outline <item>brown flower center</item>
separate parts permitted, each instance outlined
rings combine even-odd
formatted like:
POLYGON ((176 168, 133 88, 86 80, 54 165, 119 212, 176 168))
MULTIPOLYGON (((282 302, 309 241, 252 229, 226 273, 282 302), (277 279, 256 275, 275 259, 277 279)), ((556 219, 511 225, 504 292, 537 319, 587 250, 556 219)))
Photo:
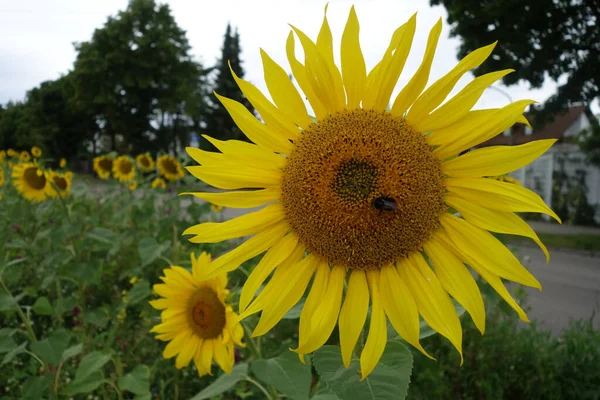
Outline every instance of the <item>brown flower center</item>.
POLYGON ((104 158, 100 160, 99 161, 98 166, 99 164, 100 168, 106 171, 112 171, 113 163, 114 162, 110 159, 108 158, 104 158))
POLYGON ((37 190, 42 190, 46 185, 46 179, 44 173, 36 167, 30 167, 24 170, 24 180, 30 188, 37 190))
POLYGON ((287 159, 282 182, 282 200, 288 221, 308 250, 321 256, 333 265, 340 265, 355 269, 377 268, 395 261, 420 248, 438 226, 438 215, 446 209, 443 200, 445 189, 441 162, 433 155, 424 135, 416 131, 402 119, 393 117, 389 113, 358 109, 337 113, 311 126, 305 130, 287 159))
POLYGON ((148 168, 150 165, 150 161, 148 157, 146 156, 140 158, 140 164, 144 167, 148 168))
POLYGON ((199 336, 205 339, 212 339, 216 338, 221 334, 226 322, 226 312, 225 307, 219 299, 216 293, 211 288, 203 287, 198 290, 190 299, 188 305, 188 314, 190 325, 199 336))
POLYGON ((53 179, 54 183, 59 189, 63 191, 67 189, 67 182, 65 178, 58 176, 54 176, 53 179))
POLYGON ((133 167, 132 163, 130 161, 126 160, 121 160, 119 163, 119 171, 123 174, 127 174, 131 172, 133 167))
POLYGON ((162 167, 167 173, 172 174, 174 175, 178 173, 178 169, 177 166, 174 161, 170 158, 165 158, 163 159, 162 160, 162 167))

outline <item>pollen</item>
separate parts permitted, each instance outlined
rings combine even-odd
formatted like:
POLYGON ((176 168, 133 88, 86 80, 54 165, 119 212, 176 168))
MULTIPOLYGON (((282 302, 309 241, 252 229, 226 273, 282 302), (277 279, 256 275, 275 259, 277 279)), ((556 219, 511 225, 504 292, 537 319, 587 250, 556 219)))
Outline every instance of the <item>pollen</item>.
POLYGON ((446 209, 443 199, 445 191, 444 176, 439 159, 435 157, 423 134, 413 129, 404 119, 395 117, 385 112, 358 109, 334 114, 304 130, 287 159, 282 181, 282 200, 287 220, 309 252, 313 252, 326 260, 332 265, 344 265, 351 269, 374 269, 395 262, 414 250, 419 250, 439 226, 439 214, 446 209), (374 200, 383 198, 396 204, 393 209, 378 207, 374 200))
POLYGON ((219 299, 216 293, 211 289, 207 287, 202 287, 195 293, 191 297, 188 303, 187 312, 190 325, 201 338, 208 339, 213 339, 218 337, 221 333, 226 323, 226 311, 224 306, 219 299))

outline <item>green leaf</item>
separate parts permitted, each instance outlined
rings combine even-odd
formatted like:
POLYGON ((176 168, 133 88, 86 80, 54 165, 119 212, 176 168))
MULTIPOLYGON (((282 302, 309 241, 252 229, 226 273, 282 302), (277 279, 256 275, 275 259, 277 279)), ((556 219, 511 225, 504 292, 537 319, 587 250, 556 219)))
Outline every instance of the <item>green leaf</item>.
POLYGON ((39 297, 36 301, 32 307, 33 310, 36 314, 41 315, 52 315, 52 308, 50 303, 47 297, 39 297))
POLYGON ((234 366, 231 374, 223 374, 210 385, 194 396, 191 400, 201 400, 210 398, 218 395, 230 389, 241 380, 245 379, 248 375, 248 365, 244 363, 241 363, 234 366))
POLYGON ((28 342, 23 342, 17 347, 8 352, 3 359, 1 364, 6 364, 12 360, 15 356, 22 353, 26 351, 26 349, 28 342))
POLYGON ((104 376, 102 369, 105 364, 110 361, 110 355, 105 354, 98 351, 94 351, 86 355, 80 362, 75 375, 75 379, 67 386, 67 395, 73 395, 79 393, 86 393, 91 391, 98 387, 104 381, 104 376))
POLYGON ((392 400, 405 399, 412 369, 412 356, 407 347, 397 341, 388 341, 385 352, 376 368, 364 381, 360 382, 361 376, 359 372, 360 367, 358 358, 354 357, 349 368, 345 368, 342 363, 340 348, 336 346, 324 346, 314 353, 313 360, 315 367, 321 378, 327 385, 340 399, 349 400, 392 400))
POLYGON ((70 338, 70 336, 68 332, 64 330, 57 330, 49 337, 37 342, 32 342, 31 347, 32 351, 44 361, 49 364, 58 365, 61 360, 63 352, 67 348, 70 338))
POLYGON ((15 330, 7 328, 2 328, 0 331, 0 354, 6 353, 11 351, 18 346, 12 337, 15 330))
POLYGON ((284 315, 283 319, 298 319, 300 316, 303 307, 305 302, 305 299, 303 298, 293 307, 284 315))
POLYGON ((149 368, 145 365, 137 365, 131 372, 125 375, 120 378, 118 383, 121 390, 131 392, 137 395, 150 395, 150 372, 149 368))
POLYGON ((100 328, 105 328, 110 320, 110 315, 108 311, 104 308, 100 308, 98 309, 92 310, 85 312, 83 318, 85 323, 91 324, 96 326, 100 328))
POLYGON ((47 392, 50 387, 51 381, 52 383, 52 378, 50 374, 45 374, 41 376, 30 377, 26 380, 22 387, 23 400, 38 400, 42 399, 47 392))
POLYGON ((310 390, 311 376, 311 370, 310 363, 304 364, 300 361, 297 354, 287 350, 278 357, 267 360, 256 360, 251 365, 252 372, 261 380, 273 386, 288 397, 297 400, 303 400, 308 399, 310 390))
POLYGON ((16 302, 14 298, 6 292, 2 292, 1 294, 0 292, 0 311, 7 311, 12 310, 16 306, 16 302))
POLYGON ((84 234, 84 236, 91 239, 104 244, 108 244, 112 245, 116 240, 116 236, 114 232, 108 229, 97 227, 84 234))
POLYGON ((61 358, 61 362, 63 362, 70 358, 71 358, 81 353, 84 344, 80 343, 71 347, 70 347, 63 351, 61 358))
POLYGON ((148 237, 140 240, 138 247, 138 253, 143 267, 151 263, 157 259, 164 251, 168 249, 171 245, 170 241, 166 241, 159 245, 154 238, 148 237))
POLYGON ((318 394, 314 396, 309 400, 340 400, 336 395, 332 394, 318 394))
POLYGON ((127 305, 132 305, 140 302, 148 298, 151 294, 150 284, 146 281, 139 281, 128 291, 125 297, 127 305))

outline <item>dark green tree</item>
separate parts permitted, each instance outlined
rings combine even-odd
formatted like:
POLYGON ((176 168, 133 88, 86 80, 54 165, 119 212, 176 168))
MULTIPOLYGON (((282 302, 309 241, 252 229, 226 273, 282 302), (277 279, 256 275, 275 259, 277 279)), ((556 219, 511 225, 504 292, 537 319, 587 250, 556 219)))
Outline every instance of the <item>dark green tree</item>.
MULTIPOLYGON (((240 55, 241 51, 239 34, 237 30, 233 33, 230 24, 228 24, 225 33, 221 56, 214 69, 214 80, 212 86, 215 92, 222 96, 235 100, 243 104, 254 114, 254 109, 246 98, 242 94, 231 73, 230 66, 238 77, 243 78, 244 72, 240 55)), ((212 95, 209 98, 209 105, 206 117, 206 123, 204 131, 212 137, 222 140, 236 139, 243 140, 246 138, 235 124, 232 119, 217 98, 212 95)), ((203 139, 202 146, 209 146, 203 139)))
POLYGON ((459 36, 462 41, 459 52, 460 57, 482 46, 499 41, 492 57, 473 72, 478 75, 506 68, 514 68, 515 72, 506 76, 502 81, 508 86, 526 80, 532 87, 539 88, 547 77, 557 82, 559 78, 566 78, 565 83, 560 85, 555 93, 536 112, 536 122, 543 123, 559 112, 575 104, 588 105, 600 96, 600 75, 597 70, 600 57, 600 0, 537 0, 533 1, 513 0, 429 0, 432 5, 442 5, 448 10, 448 22, 452 25, 451 36, 459 36))
POLYGON ((21 149, 27 149, 32 144, 29 140, 29 130, 30 126, 26 117, 28 104, 21 102, 9 102, 2 110, 0 113, 0 148, 5 149, 12 148, 16 150, 21 149))
POLYGON ((191 131, 199 123, 203 100, 198 89, 203 83, 201 65, 193 60, 189 53, 190 47, 184 31, 176 23, 167 5, 157 5, 154 0, 131 0, 126 10, 108 19, 104 26, 94 32, 91 41, 76 44, 77 56, 73 73, 75 82, 77 103, 92 111, 99 122, 101 133, 111 138, 111 147, 122 152, 136 153, 148 150, 172 150, 187 145, 191 131))

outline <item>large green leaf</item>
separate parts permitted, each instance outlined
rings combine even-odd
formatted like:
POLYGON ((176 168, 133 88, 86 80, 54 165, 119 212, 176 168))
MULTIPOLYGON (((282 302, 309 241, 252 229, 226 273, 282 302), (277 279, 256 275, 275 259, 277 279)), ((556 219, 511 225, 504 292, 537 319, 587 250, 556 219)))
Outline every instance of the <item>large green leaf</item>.
POLYGON ((84 344, 80 343, 71 347, 70 347, 63 351, 61 358, 61 362, 63 362, 70 358, 71 358, 81 353, 84 344))
POLYGON ((288 397, 295 400, 301 400, 308 399, 310 390, 311 376, 311 370, 310 363, 304 364, 300 361, 297 354, 290 351, 286 351, 276 358, 265 360, 257 360, 251 363, 251 371, 261 380, 273 386, 288 397))
POLYGON ((385 352, 376 368, 365 380, 361 382, 359 359, 353 356, 350 368, 344 368, 341 357, 340 348, 336 346, 325 346, 316 351, 313 356, 313 362, 320 377, 327 385, 340 399, 349 400, 392 400, 405 399, 412 369, 412 356, 409 350, 404 345, 397 341, 388 341, 385 352))
POLYGON ((141 239, 138 245, 138 252, 141 262, 142 266, 146 266, 154 261, 166 250, 171 246, 171 242, 166 241, 159 245, 153 237, 149 237, 141 239))
POLYGON ((138 281, 128 292, 125 298, 128 305, 132 305, 144 300, 151 295, 151 291, 149 283, 146 281, 138 281))
POLYGON ((41 315, 52 315, 52 308, 50 303, 47 297, 39 297, 36 301, 32 307, 33 310, 36 314, 41 315))
POLYGON ((104 376, 102 369, 107 362, 110 361, 110 356, 99 351, 95 351, 86 355, 80 362, 75 375, 75 379, 67 386, 67 394, 71 396, 78 393, 87 393, 98 387, 104 381, 104 376))
POLYGON ((12 337, 15 331, 14 329, 2 328, 0 331, 0 355, 11 351, 17 347, 17 344, 12 337))
POLYGON ((67 347, 70 339, 70 336, 68 332, 64 330, 57 330, 50 337, 31 344, 32 351, 44 361, 49 364, 58 365, 61 361, 63 353, 67 347))
POLYGON ((28 378, 23 385, 22 393, 23 395, 23 400, 39 400, 44 398, 45 393, 47 396, 47 391, 50 387, 52 380, 52 376, 49 374, 45 374, 41 376, 33 376, 28 378))
POLYGON ((145 365, 137 365, 131 372, 123 376, 119 380, 119 388, 124 391, 128 391, 133 393, 137 395, 150 395, 150 372, 149 368, 145 365))
POLYGON ((14 348, 5 355, 3 359, 1 364, 3 365, 8 363, 17 355, 22 353, 26 351, 26 349, 28 342, 23 342, 18 346, 14 348))
POLYGON ((191 400, 201 400, 211 398, 231 389, 240 381, 248 377, 248 365, 244 363, 241 363, 234 366, 231 374, 223 374, 210 385, 194 396, 191 400))

